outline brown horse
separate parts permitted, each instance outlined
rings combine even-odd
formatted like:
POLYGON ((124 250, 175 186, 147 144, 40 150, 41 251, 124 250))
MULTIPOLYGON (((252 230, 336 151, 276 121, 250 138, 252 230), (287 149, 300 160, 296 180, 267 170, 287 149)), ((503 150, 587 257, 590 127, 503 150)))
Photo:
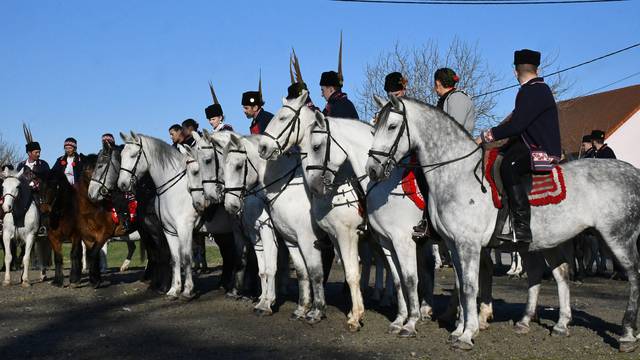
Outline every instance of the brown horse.
POLYGON ((100 250, 109 238, 126 234, 122 226, 114 223, 112 219, 110 209, 106 208, 101 203, 95 204, 90 201, 88 195, 88 187, 98 157, 92 154, 87 156, 83 161, 84 165, 81 176, 78 182, 72 186, 62 174, 52 173, 46 186, 45 197, 41 210, 50 214, 48 237, 54 251, 55 273, 53 284, 59 286, 63 285, 62 262, 62 244, 65 240, 72 242, 70 282, 73 286, 79 284, 81 276, 81 261, 82 253, 81 240, 85 244, 87 251, 87 260, 89 268, 89 281, 96 288, 100 286, 101 282, 99 255, 100 250))

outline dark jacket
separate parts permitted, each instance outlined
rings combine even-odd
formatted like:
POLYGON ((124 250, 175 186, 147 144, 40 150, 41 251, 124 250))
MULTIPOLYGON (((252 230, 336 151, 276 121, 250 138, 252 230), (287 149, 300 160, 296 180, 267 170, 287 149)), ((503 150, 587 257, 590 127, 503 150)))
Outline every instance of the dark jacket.
MULTIPOLYGON (((190 147, 194 147, 196 144, 196 142, 192 135, 189 136, 182 140, 181 144, 185 145, 189 145, 190 147)), ((177 148, 177 145, 176 146, 177 148)))
POLYGON ((261 108, 257 116, 252 121, 250 126, 250 130, 251 134, 263 134, 267 126, 273 117, 273 114, 261 108))
MULTIPOLYGON (((50 171, 50 167, 48 163, 45 161, 40 159, 38 160, 37 160, 32 170, 35 175, 40 179, 45 179, 47 178, 50 171)), ((18 171, 22 170, 25 167, 26 163, 26 159, 18 164, 16 169, 18 171)))
POLYGON ((516 98, 515 108, 509 120, 483 133, 483 140, 490 142, 517 136, 522 138, 531 150, 543 151, 558 162, 561 157, 561 146, 558 113, 555 100, 549 87, 542 78, 534 78, 521 86, 516 98))
POLYGON ((213 129, 214 132, 221 131, 234 131, 233 127, 231 125, 224 123, 222 123, 220 127, 217 129, 213 129))
MULTIPOLYGON (((73 163, 74 184, 77 184, 80 180, 83 168, 84 158, 85 157, 83 154, 79 154, 75 153, 73 160, 74 165, 73 163)), ((65 154, 57 159, 52 169, 52 172, 58 175, 65 177, 64 172, 67 165, 66 160, 67 162, 67 155, 65 154)))
POLYGON ((328 100, 323 113, 326 116, 344 118, 359 119, 357 111, 353 103, 347 98, 347 94, 339 91, 337 91, 332 94, 328 100))
POLYGON ((616 159, 616 156, 613 150, 606 144, 604 144, 598 151, 594 146, 593 151, 593 152, 591 157, 599 159, 616 159))

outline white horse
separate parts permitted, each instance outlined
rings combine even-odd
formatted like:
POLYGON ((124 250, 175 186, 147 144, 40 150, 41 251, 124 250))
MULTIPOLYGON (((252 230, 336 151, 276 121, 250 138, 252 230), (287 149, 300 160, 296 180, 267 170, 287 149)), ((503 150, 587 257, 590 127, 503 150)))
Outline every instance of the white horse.
MULTIPOLYGON (((2 184, 3 193, 2 197, 3 201, 2 208, 5 214, 3 220, 2 233, 5 252, 4 260, 5 264, 5 274, 2 286, 8 286, 11 282, 11 275, 10 275, 12 256, 10 249, 11 241, 24 241, 25 245, 25 249, 23 260, 22 287, 30 287, 29 277, 30 257, 34 242, 39 226, 39 212, 35 203, 32 198, 31 190, 28 184, 31 170, 27 167, 25 167, 19 172, 14 171, 7 168, 1 173, 4 180, 2 184), (23 219, 24 224, 17 226, 14 216, 18 211, 23 219)), ((41 275, 43 281, 45 274, 43 269, 41 275)))
MULTIPOLYGON (((453 119, 442 111, 413 99, 396 98, 392 96, 389 105, 379 98, 375 98, 382 107, 366 168, 370 177, 375 180, 385 178, 399 161, 412 151, 416 153, 431 187, 429 199, 430 218, 436 229, 448 242, 461 291, 461 302, 464 320, 453 333, 453 347, 471 350, 478 328, 478 320, 475 301, 477 293, 479 264, 481 247, 489 242, 494 230, 497 214, 489 192, 483 191, 475 173, 476 166, 480 163, 482 154, 470 135, 453 119)), ((560 302, 560 319, 554 327, 554 333, 568 335, 567 325, 571 318, 567 279, 568 267, 547 251, 557 247, 589 227, 593 227, 599 231, 626 272, 630 283, 629 299, 622 323, 623 335, 620 341, 620 351, 635 350, 637 340, 633 333, 636 323, 640 291, 638 282, 639 260, 636 244, 640 230, 640 171, 627 163, 614 160, 588 160, 570 162, 562 166, 567 190, 565 200, 558 204, 531 208, 531 226, 534 239, 527 250, 534 252, 523 252, 525 267, 542 272, 542 263, 530 264, 542 258, 536 251, 542 251, 549 261, 558 286, 560 302), (575 209, 593 209, 586 212, 575 209)), ((518 326, 527 328, 534 313, 539 285, 530 283, 529 297, 525 314, 518 326)))
MULTIPOLYGON (((277 239, 272 222, 266 210, 264 202, 256 196, 245 197, 245 211, 242 212, 240 222, 247 238, 253 247, 256 253, 259 275, 261 282, 261 294, 258 302, 254 307, 254 312, 260 316, 267 316, 273 313, 271 306, 275 305, 276 295, 276 286, 275 282, 277 269, 278 251, 277 239)), ((204 184, 208 183, 202 177, 210 167, 214 167, 213 171, 219 175, 221 169, 214 168, 223 164, 204 161, 200 160, 201 154, 199 150, 213 148, 211 143, 206 142, 195 132, 196 144, 193 148, 187 145, 180 145, 179 149, 187 156, 187 177, 194 207, 200 211, 204 211, 202 197, 207 201, 213 202, 213 206, 223 208, 223 204, 215 201, 220 197, 206 195, 204 184)), ((298 250, 294 257, 297 264, 304 266, 298 250)), ((224 136, 224 147, 228 142, 230 136, 224 136)), ((306 306, 300 306, 300 314, 306 306)), ((216 192, 222 188, 215 187, 216 192)), ((215 143, 220 147, 220 142, 215 143)), ((225 131, 226 135, 231 134, 225 131)))
POLYGON ((304 304, 311 295, 305 290, 310 282, 313 293, 312 307, 303 316, 308 323, 314 324, 325 318, 326 304, 324 295, 322 259, 320 251, 314 247, 314 241, 325 236, 311 217, 311 204, 304 186, 300 158, 294 155, 269 162, 259 157, 257 147, 260 136, 251 136, 244 138, 231 132, 230 141, 224 149, 225 208, 232 213, 239 213, 243 211, 246 196, 256 194, 264 203, 274 225, 286 242, 297 245, 302 256, 296 260, 295 251, 291 252, 298 275, 302 300, 304 304))

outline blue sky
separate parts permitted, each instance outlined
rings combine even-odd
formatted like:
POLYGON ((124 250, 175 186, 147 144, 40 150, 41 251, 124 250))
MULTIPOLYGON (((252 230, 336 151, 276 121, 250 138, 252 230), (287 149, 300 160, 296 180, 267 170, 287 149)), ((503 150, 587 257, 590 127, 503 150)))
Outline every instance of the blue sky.
MULTIPOLYGON (((503 76, 504 82, 495 84, 496 88, 512 83, 512 54, 514 49, 527 48, 558 53, 557 67, 569 66, 640 41, 640 4, 636 1, 600 4, 516 6, 438 6, 337 3, 323 0, 293 1, 135 1, 17 0, 0 2, 0 134, 23 151, 22 121, 27 122, 43 148, 43 158, 50 161, 61 153, 64 137, 73 136, 78 139, 80 152, 97 152, 101 133, 133 130, 167 139, 167 127, 191 116, 207 127, 203 109, 211 102, 207 82, 212 79, 229 123, 242 132, 248 132, 248 121, 241 112, 240 101, 242 91, 257 89, 258 71, 262 68, 263 88, 267 110, 276 110, 289 82, 288 59, 290 48, 294 45, 300 59, 303 73, 317 106, 325 106, 317 85, 321 72, 336 68, 339 31, 344 30, 344 57, 345 91, 354 97, 362 81, 366 64, 375 60, 380 52, 392 48, 396 42, 411 47, 433 39, 446 46, 454 36, 477 43, 492 69, 503 76)), ((628 52, 567 73, 575 83, 572 93, 577 96, 640 70, 640 47, 628 52)), ((512 108, 515 89, 499 96, 498 113, 505 114, 512 108)), ((618 87, 640 83, 639 76, 613 86, 618 87)))

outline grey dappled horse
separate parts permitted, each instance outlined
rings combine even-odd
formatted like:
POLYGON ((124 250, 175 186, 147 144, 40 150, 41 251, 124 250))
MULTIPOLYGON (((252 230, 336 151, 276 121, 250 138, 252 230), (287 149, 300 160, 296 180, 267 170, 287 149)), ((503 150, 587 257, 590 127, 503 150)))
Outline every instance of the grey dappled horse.
MULTIPOLYGON (((481 247, 488 244, 495 227, 497 210, 494 206, 489 192, 481 190, 476 167, 481 161, 482 153, 469 133, 444 112, 416 100, 392 97, 389 105, 379 98, 375 98, 382 109, 375 130, 374 140, 367 165, 367 172, 374 181, 387 177, 402 158, 415 151, 430 186, 429 202, 430 218, 436 229, 446 240, 451 251, 458 281, 460 285, 464 324, 453 332, 453 346, 464 349, 473 348, 472 339, 478 331, 478 320, 475 305, 477 291, 479 262, 481 247)), ((638 254, 636 242, 640 233, 640 170, 622 161, 585 159, 562 165, 567 189, 566 199, 558 204, 532 208, 531 224, 533 239, 529 251, 544 251, 554 248, 588 228, 592 227, 599 231, 626 272, 630 283, 629 301, 622 321, 623 333, 620 342, 620 351, 633 351, 636 341, 633 332, 636 327, 639 291, 638 282, 638 254)), ((550 264, 557 282, 560 298, 560 318, 553 331, 566 334, 566 326, 571 317, 566 280, 567 267, 551 260, 550 264)), ((542 263, 531 264, 530 259, 541 259, 533 253, 524 252, 526 264, 534 270, 542 268, 542 263)), ((535 313, 535 303, 528 303, 524 320, 535 313)), ((537 295, 540 286, 530 287, 529 295, 537 295)))

